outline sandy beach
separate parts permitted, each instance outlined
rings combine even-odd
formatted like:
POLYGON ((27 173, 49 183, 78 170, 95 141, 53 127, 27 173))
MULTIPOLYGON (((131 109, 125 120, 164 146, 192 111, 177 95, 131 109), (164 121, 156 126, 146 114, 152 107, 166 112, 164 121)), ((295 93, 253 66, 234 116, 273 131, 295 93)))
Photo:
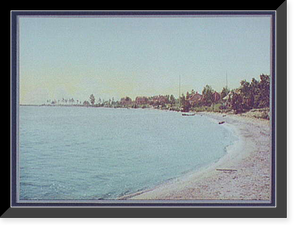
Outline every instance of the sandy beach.
POLYGON ((218 200, 267 201, 271 201, 271 128, 269 120, 259 119, 238 115, 232 115, 217 113, 206 113, 199 113, 195 116, 207 116, 217 123, 224 121, 220 126, 226 126, 234 131, 238 139, 235 143, 227 148, 227 154, 217 162, 179 178, 170 181, 155 188, 129 195, 124 196, 118 199, 125 200, 218 200))

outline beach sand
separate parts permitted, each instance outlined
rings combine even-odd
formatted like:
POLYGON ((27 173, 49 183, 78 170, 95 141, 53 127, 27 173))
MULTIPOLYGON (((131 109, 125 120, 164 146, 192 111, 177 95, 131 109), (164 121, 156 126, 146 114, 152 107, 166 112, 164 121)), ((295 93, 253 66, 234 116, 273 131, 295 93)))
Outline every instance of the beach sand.
POLYGON ((124 196, 118 199, 125 200, 212 200, 263 201, 271 201, 271 163, 272 159, 271 154, 271 128, 269 120, 251 118, 239 115, 226 115, 218 113, 206 113, 199 113, 195 116, 207 116, 217 123, 221 121, 225 122, 219 126, 227 126, 232 128, 239 139, 232 145, 227 148, 227 154, 218 161, 205 168, 200 169, 196 171, 153 188, 130 195, 124 196))

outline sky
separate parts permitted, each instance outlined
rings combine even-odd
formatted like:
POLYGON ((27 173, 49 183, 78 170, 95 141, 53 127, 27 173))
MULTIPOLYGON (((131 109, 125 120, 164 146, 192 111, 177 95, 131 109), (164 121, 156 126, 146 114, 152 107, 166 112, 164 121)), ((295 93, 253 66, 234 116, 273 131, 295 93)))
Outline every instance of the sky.
POLYGON ((271 18, 266 16, 212 16, 190 17, 156 17, 152 16, 126 17, 51 17, 19 17, 19 98, 21 104, 42 104, 51 99, 73 98, 80 101, 89 100, 90 95, 106 100, 113 97, 116 101, 123 97, 128 96, 134 99, 136 96, 173 95, 177 98, 179 93, 179 78, 181 83, 181 94, 193 90, 201 92, 204 86, 209 85, 216 91, 221 91, 226 84, 226 74, 230 90, 239 87, 241 79, 249 81, 253 78, 259 79, 260 74, 270 74, 271 18))

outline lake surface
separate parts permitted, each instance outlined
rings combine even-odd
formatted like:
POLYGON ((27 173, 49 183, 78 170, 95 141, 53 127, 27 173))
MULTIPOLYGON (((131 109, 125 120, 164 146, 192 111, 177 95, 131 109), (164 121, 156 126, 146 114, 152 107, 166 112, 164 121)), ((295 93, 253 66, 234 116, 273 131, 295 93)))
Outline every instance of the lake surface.
POLYGON ((232 131, 207 117, 198 115, 187 117, 177 112, 143 109, 123 109, 80 107, 54 107, 20 106, 19 113, 19 199, 24 200, 74 200, 115 199, 123 195, 150 188, 174 178, 181 176, 216 161, 226 154, 226 147, 236 139, 232 131))

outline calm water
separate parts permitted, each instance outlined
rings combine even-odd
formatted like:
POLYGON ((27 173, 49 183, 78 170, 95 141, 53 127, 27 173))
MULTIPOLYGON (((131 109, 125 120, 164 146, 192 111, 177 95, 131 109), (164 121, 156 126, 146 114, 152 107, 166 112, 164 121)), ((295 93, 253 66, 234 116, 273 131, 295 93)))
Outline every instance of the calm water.
POLYGON ((203 116, 183 117, 180 113, 155 110, 129 109, 90 108, 80 107, 46 107, 20 106, 19 151, 20 199, 30 200, 39 199, 47 200, 58 199, 113 199, 128 193, 133 193, 159 184, 216 161, 225 154, 225 149, 235 139, 231 131, 203 116))

